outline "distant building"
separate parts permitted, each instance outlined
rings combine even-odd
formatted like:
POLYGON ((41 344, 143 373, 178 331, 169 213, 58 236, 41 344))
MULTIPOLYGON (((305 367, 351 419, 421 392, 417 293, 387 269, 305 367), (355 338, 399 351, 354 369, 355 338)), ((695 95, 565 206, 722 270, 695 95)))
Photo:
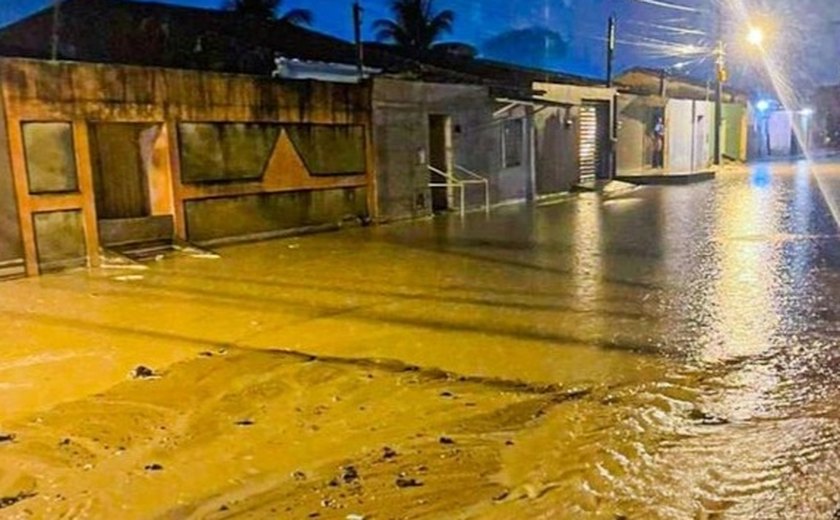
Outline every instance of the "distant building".
MULTIPOLYGON (((659 169, 666 172, 681 173, 704 170, 712 165, 716 135, 714 101, 714 83, 679 75, 671 75, 667 71, 647 68, 633 68, 620 75, 616 80, 619 90, 618 170, 627 174, 659 169)), ((743 161, 748 157, 748 93, 727 87, 724 91, 722 151, 725 158, 743 161)))
POLYGON ((812 107, 814 119, 814 145, 820 147, 832 149, 836 150, 840 149, 840 85, 835 85, 831 86, 826 86, 818 89, 813 97, 812 107))

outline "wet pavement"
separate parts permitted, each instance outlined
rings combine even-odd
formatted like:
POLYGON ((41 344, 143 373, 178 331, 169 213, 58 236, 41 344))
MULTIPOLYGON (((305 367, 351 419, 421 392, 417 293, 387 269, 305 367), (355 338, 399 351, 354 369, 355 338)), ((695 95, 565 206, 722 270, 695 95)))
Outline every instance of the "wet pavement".
POLYGON ((721 174, 716 181, 688 186, 646 187, 607 197, 587 193, 552 205, 499 209, 488 219, 481 215, 367 228, 224 248, 218 258, 175 256, 152 264, 148 270, 78 272, 3 283, 0 294, 0 518, 664 518, 835 518, 840 500, 840 165, 774 164, 721 174))

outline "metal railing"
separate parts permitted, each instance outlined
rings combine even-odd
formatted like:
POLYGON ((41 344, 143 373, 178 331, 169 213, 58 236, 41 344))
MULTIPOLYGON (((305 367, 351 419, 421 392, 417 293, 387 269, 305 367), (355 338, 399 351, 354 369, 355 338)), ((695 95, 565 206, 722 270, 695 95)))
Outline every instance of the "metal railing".
POLYGON ((454 187, 459 189, 460 202, 459 209, 461 217, 465 217, 466 207, 466 187, 472 185, 483 185, 484 193, 484 203, 485 213, 489 215, 490 211, 490 200, 489 183, 487 179, 476 173, 462 166, 454 165, 455 170, 467 176, 468 178, 459 178, 452 173, 443 171, 430 165, 428 167, 428 170, 446 179, 448 183, 437 183, 433 182, 429 183, 429 188, 447 188, 454 187))

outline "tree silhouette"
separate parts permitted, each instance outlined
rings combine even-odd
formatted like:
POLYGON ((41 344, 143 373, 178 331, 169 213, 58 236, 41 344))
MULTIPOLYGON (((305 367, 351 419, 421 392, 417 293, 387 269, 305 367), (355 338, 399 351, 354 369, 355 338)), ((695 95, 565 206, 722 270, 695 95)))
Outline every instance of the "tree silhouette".
POLYGON ((312 25, 314 17, 311 11, 304 9, 292 9, 281 15, 278 14, 282 6, 283 0, 226 0, 223 6, 225 9, 234 11, 249 16, 266 19, 274 19, 296 25, 312 25))
POLYGON ((434 11, 434 0, 392 0, 390 7, 394 19, 381 19, 374 22, 373 27, 376 32, 376 39, 383 42, 391 42, 413 55, 424 55, 428 53, 435 42, 445 33, 451 33, 456 14, 452 10, 434 11))

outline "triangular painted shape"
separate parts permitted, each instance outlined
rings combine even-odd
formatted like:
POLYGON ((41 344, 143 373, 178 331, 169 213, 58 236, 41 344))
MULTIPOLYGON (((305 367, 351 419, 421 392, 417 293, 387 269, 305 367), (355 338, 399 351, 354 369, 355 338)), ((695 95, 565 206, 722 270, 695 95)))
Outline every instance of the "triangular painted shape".
POLYGON ((289 188, 305 186, 309 178, 309 172, 286 131, 284 128, 279 135, 272 154, 267 165, 264 178, 264 187, 269 188, 289 188))

